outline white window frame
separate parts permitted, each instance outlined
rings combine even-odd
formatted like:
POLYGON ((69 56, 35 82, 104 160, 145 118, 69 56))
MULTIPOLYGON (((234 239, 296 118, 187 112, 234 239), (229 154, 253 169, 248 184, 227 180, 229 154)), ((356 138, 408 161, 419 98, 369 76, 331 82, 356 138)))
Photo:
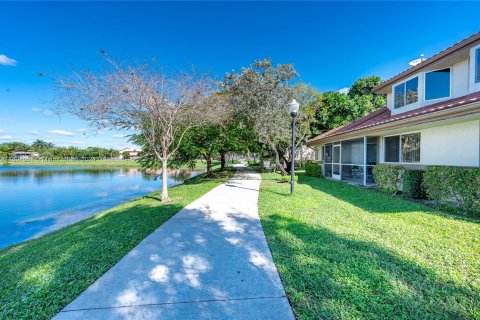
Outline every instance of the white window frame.
POLYGON ((476 60, 475 62, 476 54, 477 50, 480 50, 480 44, 477 45, 471 48, 470 52, 469 71, 469 93, 480 91, 480 82, 475 82, 475 74, 476 60))
POLYGON ((418 74, 415 75, 393 86, 392 91, 392 106, 393 110, 400 110, 408 106, 414 105, 420 101, 419 97, 420 89, 420 78, 418 74), (417 78, 417 100, 416 102, 408 103, 407 105, 406 96, 406 83, 411 80, 417 78), (395 88, 401 85, 405 83, 404 96, 404 100, 405 104, 404 105, 399 107, 395 107, 395 88))
POLYGON ((402 154, 403 152, 401 143, 402 137, 402 136, 407 135, 418 133, 420 134, 420 149, 421 147, 422 135, 421 131, 415 131, 411 132, 408 132, 383 136, 382 137, 382 142, 383 146, 382 147, 382 158, 383 162, 381 163, 392 164, 421 164, 422 156, 420 151, 420 160, 417 162, 404 162, 403 159, 402 154), (399 138, 399 162, 387 162, 385 159, 385 153, 386 147, 385 138, 390 137, 394 137, 396 136, 400 137, 399 138))
POLYGON ((424 72, 423 81, 423 85, 424 89, 423 92, 423 101, 427 102, 438 101, 445 99, 451 98, 452 95, 453 69, 452 67, 444 67, 446 68, 441 68, 424 72), (426 86, 426 82, 427 74, 441 70, 445 70, 443 69, 449 69, 450 71, 449 82, 450 80, 449 87, 449 95, 445 97, 438 98, 432 99, 426 99, 426 95, 427 91, 426 86))

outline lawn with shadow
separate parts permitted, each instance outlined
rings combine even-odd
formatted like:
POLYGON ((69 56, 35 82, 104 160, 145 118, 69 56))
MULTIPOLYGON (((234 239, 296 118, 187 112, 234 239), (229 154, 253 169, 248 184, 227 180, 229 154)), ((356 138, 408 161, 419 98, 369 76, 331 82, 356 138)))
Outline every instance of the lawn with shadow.
POLYGON ((159 193, 155 193, 128 202, 98 214, 88 219, 53 232, 39 238, 6 248, 0 251, 0 319, 49 319, 75 298, 115 264, 142 240, 181 209, 230 177, 231 173, 218 173, 214 179, 207 179, 204 174, 198 176, 182 185, 171 187, 169 191, 172 201, 163 204, 158 201, 159 193))
POLYGON ((371 190, 334 181, 309 177, 301 174, 293 196, 289 195, 289 185, 279 183, 277 174, 264 174, 260 192, 259 209, 263 227, 275 262, 296 317, 300 319, 480 319, 480 226, 478 219, 450 215, 420 204, 371 190))

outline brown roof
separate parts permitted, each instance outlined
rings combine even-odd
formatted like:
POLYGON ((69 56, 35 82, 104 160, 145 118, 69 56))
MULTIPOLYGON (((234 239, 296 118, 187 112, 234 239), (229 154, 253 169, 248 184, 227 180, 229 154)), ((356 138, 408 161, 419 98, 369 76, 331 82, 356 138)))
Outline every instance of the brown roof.
POLYGON ((395 76, 387 80, 381 84, 372 89, 373 93, 377 93, 386 87, 390 85, 419 71, 419 70, 429 66, 450 54, 454 53, 467 47, 480 40, 480 32, 477 32, 469 37, 453 45, 429 58, 425 60, 419 64, 410 68, 395 76))
POLYGON ((460 107, 480 100, 480 92, 476 92, 471 94, 460 97, 437 103, 431 105, 395 115, 391 115, 391 110, 385 107, 344 125, 319 135, 309 140, 308 144, 324 139, 364 129, 391 123, 406 119, 410 119, 422 116, 433 114, 440 111, 460 107))

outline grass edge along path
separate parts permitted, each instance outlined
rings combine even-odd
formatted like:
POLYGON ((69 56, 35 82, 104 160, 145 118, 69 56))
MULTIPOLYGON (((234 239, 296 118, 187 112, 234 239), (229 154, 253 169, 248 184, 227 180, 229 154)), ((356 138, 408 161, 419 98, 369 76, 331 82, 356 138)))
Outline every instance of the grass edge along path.
POLYGON ((100 213, 90 218, 35 239, 0 250, 0 319, 49 319, 86 289, 97 279, 112 267, 142 240, 181 209, 228 179, 232 172, 216 173, 216 178, 206 179, 204 174, 191 179, 184 184, 169 188, 171 202, 159 203, 159 192, 135 199, 100 213))
POLYGON ((277 268, 296 317, 300 319, 480 319, 480 220, 446 214, 423 205, 375 191, 334 181, 309 177, 301 174, 293 196, 289 195, 289 183, 278 183, 278 174, 263 174, 259 200, 259 214, 277 268))

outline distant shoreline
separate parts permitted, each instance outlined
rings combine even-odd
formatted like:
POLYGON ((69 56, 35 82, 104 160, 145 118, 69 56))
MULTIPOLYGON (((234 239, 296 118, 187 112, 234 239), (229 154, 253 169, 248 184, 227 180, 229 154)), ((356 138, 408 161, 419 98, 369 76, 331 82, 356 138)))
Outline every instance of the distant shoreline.
POLYGON ((52 160, 47 161, 37 160, 10 160, 8 164, 0 163, 0 167, 19 166, 81 166, 104 167, 139 167, 139 164, 134 160, 127 159, 125 160, 114 159, 110 160, 52 160))

